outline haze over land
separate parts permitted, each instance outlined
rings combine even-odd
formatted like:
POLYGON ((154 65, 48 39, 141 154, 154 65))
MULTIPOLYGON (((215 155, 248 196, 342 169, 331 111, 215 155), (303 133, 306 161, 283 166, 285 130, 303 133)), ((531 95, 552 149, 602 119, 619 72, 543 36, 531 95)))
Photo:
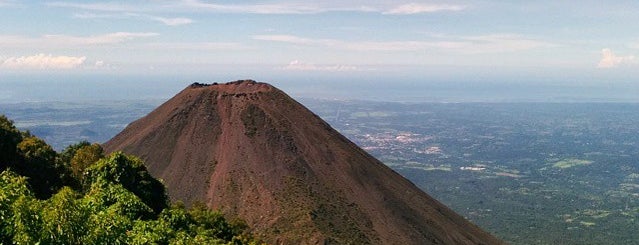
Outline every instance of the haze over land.
MULTIPOLYGON (((638 184, 639 169, 633 159, 639 159, 637 133, 638 103, 420 103, 410 104, 363 101, 346 101, 303 99, 302 103, 355 143, 430 194, 484 229, 513 244, 598 244, 607 243, 626 244, 637 239, 637 223, 633 221, 639 213, 638 184)), ((0 105, 0 110, 14 120, 19 128, 27 130, 44 139, 59 151, 81 139, 104 142, 122 130, 130 122, 145 115, 162 101, 136 101, 64 103, 28 103, 0 105)))

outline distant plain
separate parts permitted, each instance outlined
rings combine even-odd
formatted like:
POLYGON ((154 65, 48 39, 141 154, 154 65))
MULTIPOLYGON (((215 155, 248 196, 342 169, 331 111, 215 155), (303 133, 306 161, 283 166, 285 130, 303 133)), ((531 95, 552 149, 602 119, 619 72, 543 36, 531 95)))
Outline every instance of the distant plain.
MULTIPOLYGON (((607 243, 630 244, 638 238, 635 232, 639 227, 635 221, 639 216, 639 169, 637 165, 639 137, 636 123, 639 119, 639 104, 629 103, 557 101, 535 102, 481 101, 456 101, 452 96, 441 93, 442 101, 382 102, 383 98, 369 95, 370 100, 362 100, 366 95, 354 99, 305 97, 303 92, 289 85, 301 102, 349 138, 433 196, 490 232, 513 244, 596 244, 607 243)), ((113 98, 85 95, 81 92, 73 93, 67 98, 38 97, 38 89, 32 89, 31 98, 19 96, 23 101, 4 101, 0 105, 0 112, 12 118, 18 127, 45 139, 58 150, 80 140, 104 142, 121 130, 130 122, 144 115, 160 104, 181 86, 168 83, 157 86, 144 96, 138 99, 125 95, 145 86, 133 87, 124 94, 114 93, 113 98)), ((45 86, 50 91, 63 88, 45 86)), ((118 87, 112 84, 105 87, 118 87)))

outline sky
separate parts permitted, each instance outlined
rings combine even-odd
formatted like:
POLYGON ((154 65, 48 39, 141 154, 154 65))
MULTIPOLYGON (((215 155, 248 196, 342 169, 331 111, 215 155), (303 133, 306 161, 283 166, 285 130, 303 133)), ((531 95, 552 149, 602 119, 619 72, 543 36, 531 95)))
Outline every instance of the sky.
POLYGON ((568 1, 556 0, 522 1, 485 0, 467 1, 342 0, 308 1, 282 0, 260 1, 149 0, 145 1, 32 1, 0 0, 0 77, 39 74, 69 75, 86 74, 110 76, 127 75, 150 75, 179 77, 186 74, 198 77, 227 78, 328 77, 336 79, 392 78, 431 81, 512 82, 577 84, 633 84, 639 77, 639 32, 639 1, 568 1))

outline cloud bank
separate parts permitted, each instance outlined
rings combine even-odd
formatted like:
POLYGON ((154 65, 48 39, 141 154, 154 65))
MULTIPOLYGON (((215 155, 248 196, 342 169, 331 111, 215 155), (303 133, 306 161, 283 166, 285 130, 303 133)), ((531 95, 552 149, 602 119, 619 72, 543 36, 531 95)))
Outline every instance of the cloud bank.
POLYGON ((58 69, 71 69, 76 68, 82 65, 86 60, 85 56, 80 57, 68 56, 53 56, 50 54, 47 55, 43 54, 39 54, 31 56, 11 57, 3 61, 0 65, 1 68, 12 69, 37 69, 41 70, 58 69))
POLYGON ((549 48, 558 46, 558 45, 544 41, 511 34, 493 34, 491 35, 456 37, 449 37, 446 39, 422 41, 423 40, 401 41, 349 41, 334 39, 314 39, 290 35, 256 35, 251 37, 255 40, 285 43, 303 46, 314 46, 331 48, 354 51, 380 51, 384 52, 401 51, 422 51, 445 50, 465 54, 499 53, 523 51, 538 48, 549 48))
POLYGON ((102 45, 117 44, 135 40, 136 39, 153 37, 159 35, 158 33, 146 32, 117 32, 113 33, 110 33, 98 35, 84 36, 56 35, 44 35, 39 37, 17 36, 8 36, 0 35, 0 47, 10 48, 23 47, 56 48, 67 47, 78 48, 82 46, 95 46, 102 45))
POLYGON ((82 3, 65 1, 47 2, 47 6, 97 11, 120 12, 165 12, 169 11, 188 12, 207 12, 226 13, 249 14, 313 14, 331 12, 361 12, 385 14, 402 15, 420 14, 444 11, 460 11, 466 9, 466 5, 458 5, 442 3, 422 3, 374 1, 332 1, 328 0, 324 1, 284 1, 280 2, 274 1, 269 1, 250 3, 225 3, 195 0, 182 0, 180 1, 164 1, 145 3, 120 2, 88 3, 82 3))
POLYGON ((620 65, 634 63, 635 61, 635 57, 631 55, 629 56, 618 56, 614 54, 612 50, 608 48, 604 48, 601 52, 602 53, 602 57, 597 66, 598 68, 603 69, 613 68, 618 66, 620 65))
POLYGON ((16 2, 13 0, 0 0, 0 7, 7 7, 16 6, 16 2))
POLYGON ((334 71, 338 72, 345 71, 355 71, 359 69, 355 66, 341 65, 317 65, 309 63, 300 62, 299 60, 295 60, 293 61, 292 61, 286 66, 282 68, 283 70, 300 71, 334 71))
POLYGON ((409 15, 416 14, 429 13, 443 11, 459 11, 464 10, 467 6, 460 5, 438 4, 431 4, 411 3, 403 4, 383 12, 383 14, 400 15, 409 15))
POLYGON ((72 36, 62 35, 48 35, 42 36, 46 39, 53 41, 68 43, 72 43, 85 45, 108 44, 120 43, 138 38, 151 37, 159 35, 158 33, 152 33, 148 32, 142 33, 120 32, 111 33, 100 35, 91 36, 85 37, 72 36))
POLYGON ((151 20, 158 21, 166 25, 171 26, 178 26, 183 25, 190 24, 194 22, 192 19, 186 18, 168 18, 153 16, 148 16, 151 20))
POLYGON ((192 19, 183 17, 171 18, 145 14, 131 13, 77 13, 71 17, 78 19, 138 19, 156 21, 168 26, 177 26, 190 24, 194 22, 192 19))

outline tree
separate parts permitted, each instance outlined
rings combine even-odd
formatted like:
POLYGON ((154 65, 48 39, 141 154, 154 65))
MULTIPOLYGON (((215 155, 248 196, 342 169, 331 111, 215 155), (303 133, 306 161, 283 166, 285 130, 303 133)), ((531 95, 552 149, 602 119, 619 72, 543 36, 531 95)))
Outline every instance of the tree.
POLYGON ((5 170, 0 175, 0 244, 12 244, 12 240, 14 235, 15 218, 15 214, 13 210, 13 206, 16 201, 22 197, 31 197, 33 200, 33 196, 31 192, 28 188, 26 178, 18 175, 11 171, 5 170))
POLYGON ((128 234, 129 240, 129 244, 169 244, 173 245, 188 244, 251 244, 256 244, 249 235, 245 236, 243 234, 245 226, 237 226, 226 221, 220 213, 201 206, 196 209, 187 210, 182 203, 178 203, 168 208, 163 210, 156 220, 140 220, 136 221, 132 229, 128 234))
POLYGON ((88 141, 81 141, 81 142, 67 146, 58 156, 56 160, 56 166, 60 166, 59 169, 61 169, 60 178, 64 185, 72 187, 76 190, 81 191, 82 189, 80 178, 78 176, 74 175, 71 169, 71 161, 79 149, 91 145, 88 141))
POLYGON ((70 168, 72 172, 73 176, 81 182, 83 174, 86 168, 96 162, 100 159, 104 157, 103 152, 103 148, 99 144, 95 143, 94 144, 83 146, 77 150, 73 156, 70 161, 70 168))
POLYGON ((14 127, 13 121, 9 120, 6 116, 0 114, 0 171, 5 169, 14 163, 17 159, 17 144, 21 142, 22 138, 21 134, 19 130, 14 127))
POLYGON ((115 152, 87 168, 83 177, 83 186, 88 186, 99 181, 105 181, 119 184, 136 195, 147 205, 153 209, 156 214, 159 214, 162 210, 168 206, 168 200, 164 186, 161 182, 151 176, 148 172, 142 161, 138 158, 133 156, 129 156, 121 152, 115 152))
POLYGON ((40 231, 40 236, 39 240, 41 244, 83 244, 82 239, 88 229, 87 221, 89 217, 89 211, 85 205, 81 205, 80 195, 69 187, 64 187, 57 193, 43 203, 41 212, 42 224, 40 231))
POLYGON ((234 222, 228 222, 221 212, 212 210, 202 203, 195 202, 192 206, 188 213, 193 217, 195 222, 199 225, 200 233, 205 234, 210 237, 214 237, 228 241, 232 240, 240 234, 241 234, 249 227, 242 221, 238 220, 234 222))
POLYGON ((42 203, 41 201, 32 196, 27 195, 21 196, 12 204, 13 220, 12 218, 13 226, 12 234, 13 238, 13 244, 38 244, 41 239, 41 233, 43 226, 43 221, 41 217, 42 203))
MULTIPOLYGON (((4 171, 0 176, 0 244, 168 244, 172 245, 189 244, 256 244, 249 235, 244 233, 247 227, 243 224, 228 222, 220 212, 210 210, 202 204, 195 205, 191 210, 187 210, 182 203, 178 203, 161 211, 159 215, 154 215, 153 210, 136 195, 121 184, 102 177, 96 178, 84 196, 68 187, 64 187, 57 193, 47 200, 40 200, 34 197, 27 187, 26 179, 10 171, 4 171)), ((131 163, 130 159, 123 161, 124 165, 131 163)))
POLYGON ((106 181, 102 179, 100 179, 93 183, 84 198, 84 201, 87 206, 91 207, 92 212, 96 213, 110 209, 112 212, 132 220, 139 219, 148 219, 154 216, 153 210, 136 195, 122 186, 121 184, 106 181))
POLYGON ((22 161, 14 166, 18 173, 29 178, 28 181, 37 197, 41 199, 46 199, 54 193, 62 186, 62 182, 60 178, 60 173, 62 170, 62 166, 57 166, 55 161, 57 154, 46 142, 36 137, 32 136, 23 139, 17 146, 22 161))
POLYGON ((153 218, 153 210, 141 201, 141 199, 131 192, 125 189, 122 185, 104 181, 100 181, 92 184, 90 189, 82 200, 85 206, 89 207, 91 215, 87 223, 88 228, 84 244, 127 244, 127 232, 132 229, 134 220, 153 218))
POLYGON ((151 176, 140 159, 117 152, 104 158, 101 145, 82 142, 69 146, 59 155, 45 142, 29 133, 18 131, 6 117, 0 115, 0 171, 0 220, 0 244, 172 244, 255 244, 250 235, 244 234, 247 227, 244 223, 228 222, 221 213, 209 210, 204 204, 198 204, 188 211, 181 202, 168 208, 168 199, 163 184, 151 176), (76 183, 77 191, 68 186, 76 183), (82 190, 79 183, 74 176, 82 180, 82 190))
POLYGON ((75 144, 72 144, 66 147, 59 155, 59 159, 63 162, 70 163, 72 158, 74 157, 77 151, 78 150, 86 146, 90 146, 91 144, 90 142, 86 141, 81 141, 75 144))

